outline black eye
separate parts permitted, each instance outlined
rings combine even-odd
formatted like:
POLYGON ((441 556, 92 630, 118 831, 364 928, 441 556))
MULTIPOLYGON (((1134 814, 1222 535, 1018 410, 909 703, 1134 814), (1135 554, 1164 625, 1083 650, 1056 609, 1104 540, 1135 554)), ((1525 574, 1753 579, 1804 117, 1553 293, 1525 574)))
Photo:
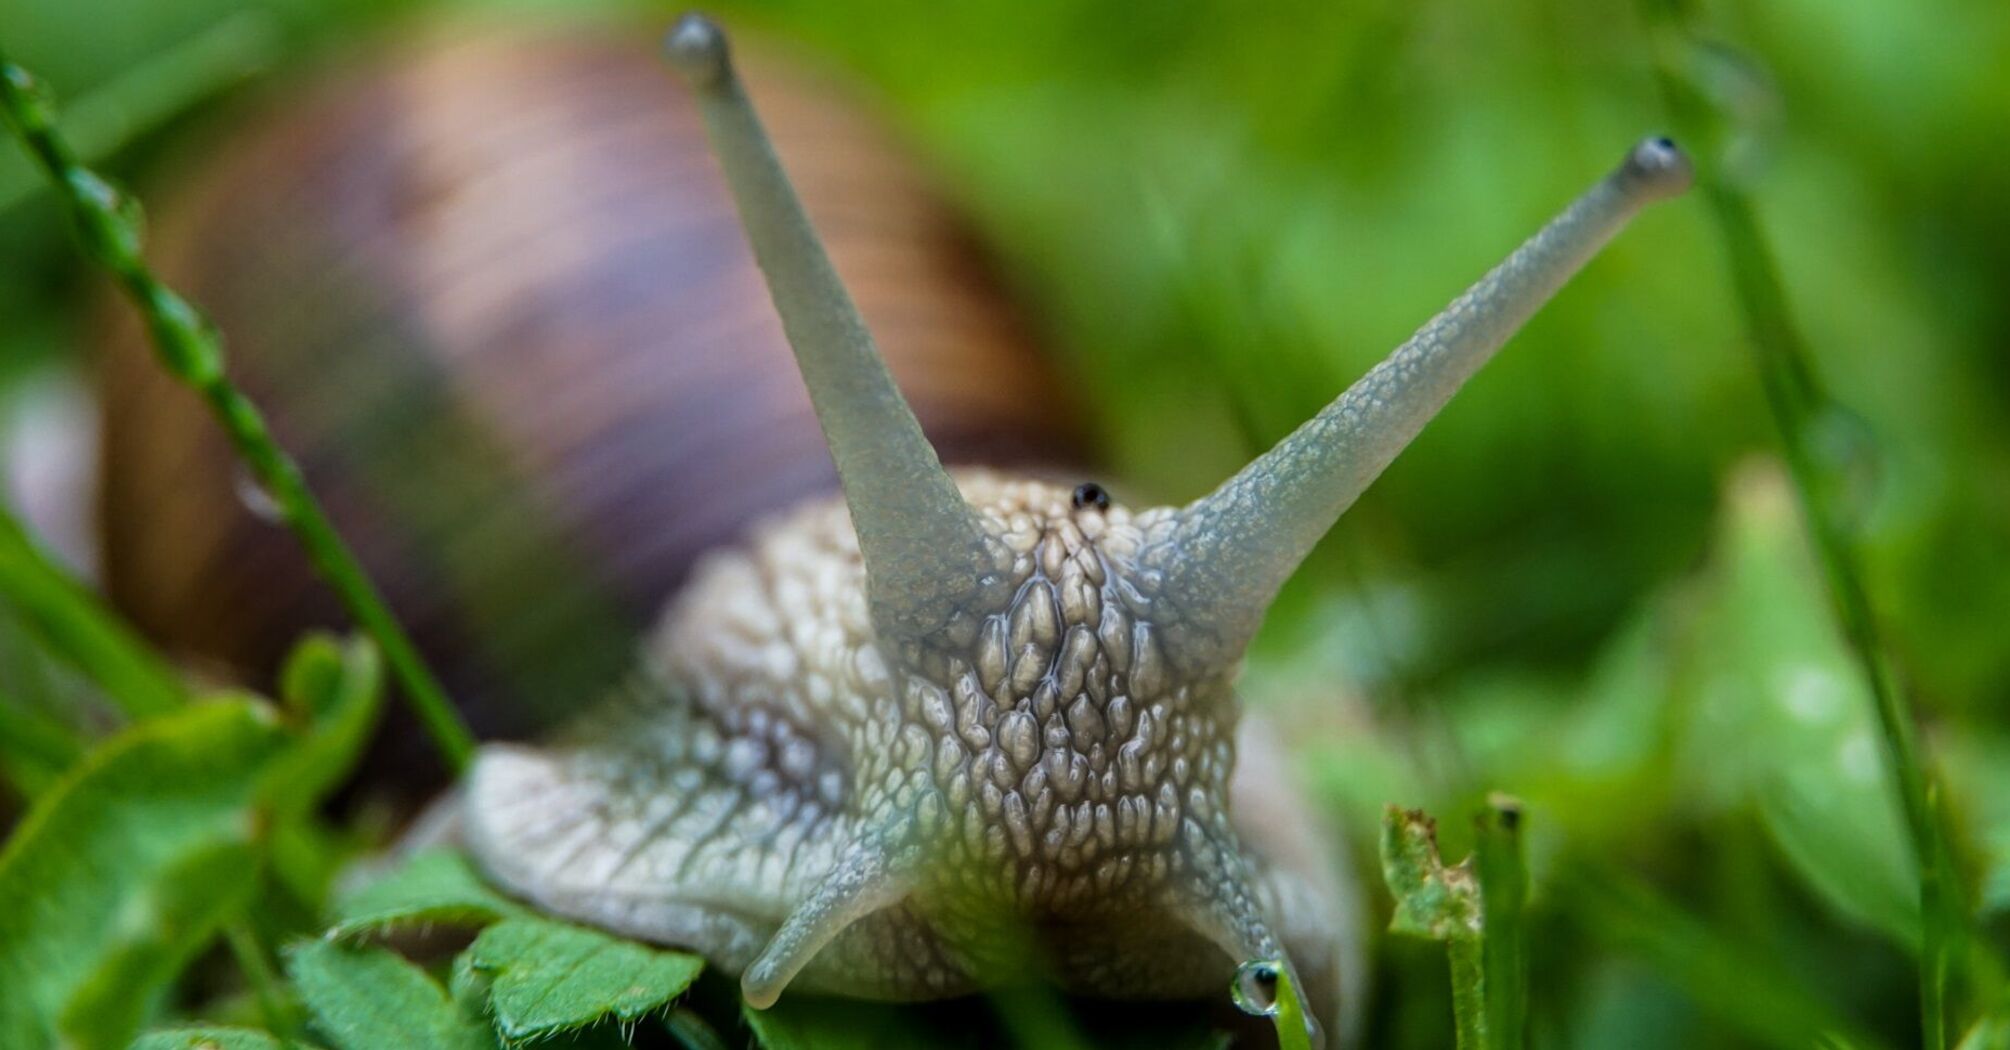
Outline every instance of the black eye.
POLYGON ((1107 510, 1110 504, 1110 496, 1098 483, 1088 482, 1080 485, 1073 491, 1072 500, 1073 507, 1077 509, 1092 506, 1099 510, 1107 510))

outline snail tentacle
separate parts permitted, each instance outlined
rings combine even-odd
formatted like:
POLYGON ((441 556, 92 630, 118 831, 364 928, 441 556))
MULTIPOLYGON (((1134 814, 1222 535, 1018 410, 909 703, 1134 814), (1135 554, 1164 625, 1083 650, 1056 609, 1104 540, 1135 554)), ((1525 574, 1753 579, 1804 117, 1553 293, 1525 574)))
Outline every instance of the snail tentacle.
POLYGON ((1689 162, 1670 140, 1654 137, 1635 146, 1619 167, 1584 193, 1322 411, 1211 493, 1183 509, 1176 524, 1144 556, 1164 576, 1162 595, 1177 606, 1190 636, 1181 656, 1197 665, 1223 665, 1238 658, 1279 588, 1340 516, 1454 394, 1509 338, 1647 204, 1681 193, 1691 181, 1689 162))
POLYGON ((979 577, 995 568, 991 546, 974 511, 963 499, 888 372, 878 348, 813 229, 732 66, 723 31, 702 16, 685 15, 668 35, 665 52, 693 90, 837 467, 868 570, 868 597, 876 626, 898 637, 920 638, 938 629, 966 604, 979 577))
POLYGON ((854 844, 810 894, 790 914, 742 976, 741 984, 744 1000, 757 1010, 771 1007, 794 977, 840 934, 866 916, 899 903, 913 889, 910 880, 889 864, 889 853, 884 844, 870 836, 854 844))

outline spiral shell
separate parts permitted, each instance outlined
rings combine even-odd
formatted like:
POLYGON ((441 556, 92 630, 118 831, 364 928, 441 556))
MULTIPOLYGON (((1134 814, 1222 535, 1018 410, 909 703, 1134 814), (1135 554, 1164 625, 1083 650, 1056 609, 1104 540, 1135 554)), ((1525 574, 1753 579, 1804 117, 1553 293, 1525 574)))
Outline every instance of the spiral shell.
MULTIPOLYGON (((232 374, 266 410, 342 529, 484 733, 522 731, 580 703, 619 674, 639 633, 703 553, 735 538, 755 518, 836 484, 829 456, 691 100, 662 72, 648 32, 461 27, 398 45, 268 96, 197 161, 155 216, 154 256, 167 278, 205 305, 229 341, 232 374)), ((749 79, 808 208, 931 438, 947 460, 1003 466, 1074 461, 1083 446, 1061 384, 944 198, 888 131, 816 78, 754 52, 749 79)), ((342 620, 288 535, 258 515, 259 499, 236 480, 229 451, 196 402, 148 362, 137 327, 121 316, 105 326, 102 514, 107 585, 116 602, 147 631, 183 657, 254 674, 265 671, 304 626, 342 620)))

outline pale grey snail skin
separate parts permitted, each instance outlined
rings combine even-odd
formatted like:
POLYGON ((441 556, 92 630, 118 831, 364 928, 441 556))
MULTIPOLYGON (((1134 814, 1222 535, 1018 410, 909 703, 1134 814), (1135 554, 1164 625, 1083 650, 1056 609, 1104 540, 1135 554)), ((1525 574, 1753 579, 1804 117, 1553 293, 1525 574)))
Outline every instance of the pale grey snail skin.
POLYGON ((689 16, 670 35, 669 56, 695 90, 840 472, 845 502, 821 502, 771 519, 742 547, 709 555, 652 636, 634 684, 550 748, 486 747, 461 797, 460 836, 488 877, 547 910, 634 936, 691 947, 741 978, 746 1001, 766 1008, 789 986, 886 1000, 951 997, 1015 976, 1033 950, 1063 986, 1081 994, 1131 998, 1220 995, 1240 961, 1275 958, 1322 979, 1306 988, 1316 1015, 1338 1016, 1340 905, 1299 864, 1279 864, 1278 814, 1237 814, 1238 665, 1267 605, 1312 545, 1475 370, 1642 206, 1687 187, 1688 163, 1667 140, 1650 140, 1311 422, 1198 502, 1133 512, 1095 492, 977 471, 952 475, 938 463, 824 256, 739 87, 717 28, 689 16))

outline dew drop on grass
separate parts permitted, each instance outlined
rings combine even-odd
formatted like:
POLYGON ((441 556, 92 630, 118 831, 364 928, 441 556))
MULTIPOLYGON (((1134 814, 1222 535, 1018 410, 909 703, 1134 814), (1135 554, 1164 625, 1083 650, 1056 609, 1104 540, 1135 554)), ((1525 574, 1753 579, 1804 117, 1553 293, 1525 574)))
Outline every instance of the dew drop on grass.
POLYGON ((1833 402, 1818 408, 1807 421, 1804 437, 1821 471, 1821 496, 1831 516, 1853 534, 1861 531, 1870 517, 1881 494, 1884 470, 1882 453, 1876 433, 1860 414, 1833 402))
POLYGON ((268 523, 280 523, 284 517, 284 510, 267 488, 253 476, 247 468, 240 466, 233 473, 233 484, 238 501, 259 520, 268 523))
POLYGON ((0 73, 21 97, 24 121, 31 127, 43 127, 53 122, 54 96, 47 83, 20 66, 9 64, 0 67, 0 73))
POLYGON ((121 263, 138 259, 143 240, 144 215, 137 197, 124 191, 97 173, 83 168, 73 168, 64 174, 74 193, 94 206, 95 210, 86 220, 88 233, 105 241, 121 263))
POLYGON ((1250 1015, 1264 1017, 1274 1016, 1279 1010, 1277 992, 1281 965, 1273 960, 1256 960, 1242 964, 1237 970, 1231 988, 1231 998, 1239 1009, 1250 1015))

